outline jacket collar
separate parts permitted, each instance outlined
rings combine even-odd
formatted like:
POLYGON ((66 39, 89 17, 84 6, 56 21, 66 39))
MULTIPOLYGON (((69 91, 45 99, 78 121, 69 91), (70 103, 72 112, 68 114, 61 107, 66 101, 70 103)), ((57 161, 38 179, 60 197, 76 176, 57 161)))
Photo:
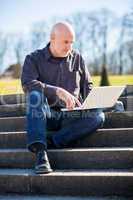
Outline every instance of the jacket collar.
MULTIPOLYGON (((49 47, 50 45, 50 41, 45 48, 45 56, 46 60, 49 60, 52 56, 53 58, 53 56, 50 51, 49 47)), ((73 49, 66 58, 67 62, 70 58, 71 57, 73 57, 74 56, 73 51, 73 49)))

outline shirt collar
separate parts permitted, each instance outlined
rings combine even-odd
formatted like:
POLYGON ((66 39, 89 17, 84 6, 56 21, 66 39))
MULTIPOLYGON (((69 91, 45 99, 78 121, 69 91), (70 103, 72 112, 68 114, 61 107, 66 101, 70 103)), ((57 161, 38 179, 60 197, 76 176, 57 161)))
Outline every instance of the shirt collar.
MULTIPOLYGON (((50 46, 50 42, 49 42, 46 47, 45 50, 45 57, 48 61, 49 59, 49 58, 53 57, 53 56, 50 51, 49 46, 50 46)), ((71 56, 72 58, 74 56, 73 51, 73 49, 66 58, 66 60, 69 60, 71 56)))
POLYGON ((45 56, 46 60, 49 60, 50 57, 52 57, 52 55, 49 49, 50 43, 48 43, 45 49, 45 56))

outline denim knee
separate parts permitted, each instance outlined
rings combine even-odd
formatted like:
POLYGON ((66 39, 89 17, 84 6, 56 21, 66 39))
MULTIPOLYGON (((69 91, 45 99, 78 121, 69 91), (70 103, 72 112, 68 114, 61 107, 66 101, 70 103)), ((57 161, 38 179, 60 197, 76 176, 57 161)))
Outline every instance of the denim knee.
MULTIPOLYGON (((51 118, 51 113, 49 105, 46 97, 43 92, 37 91, 38 90, 34 90, 30 92, 29 93, 27 97, 28 108, 37 109, 43 109, 43 113, 44 111, 46 115, 48 118, 51 118)), ((28 113, 28 110, 27 111, 28 113)))
POLYGON ((98 118, 97 119, 101 120, 103 123, 105 120, 105 115, 103 111, 103 109, 99 108, 101 109, 92 109, 91 112, 91 114, 92 112, 94 116, 98 118))
POLYGON ((35 90, 34 90, 30 92, 29 91, 27 98, 28 103, 30 103, 30 106, 35 107, 37 107, 43 103, 45 99, 43 93, 39 91, 35 90))
POLYGON ((105 121, 105 115, 103 111, 99 111, 95 113, 96 121, 101 125, 99 126, 103 126, 103 125, 105 121))
POLYGON ((101 111, 98 115, 99 119, 101 122, 102 125, 105 121, 105 116, 104 112, 101 111))

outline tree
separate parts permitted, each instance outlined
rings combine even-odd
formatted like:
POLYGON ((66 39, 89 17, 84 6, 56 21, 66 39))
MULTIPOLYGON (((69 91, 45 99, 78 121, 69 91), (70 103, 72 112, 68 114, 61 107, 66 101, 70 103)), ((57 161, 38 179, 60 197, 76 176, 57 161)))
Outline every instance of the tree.
POLYGON ((42 45, 46 42, 48 27, 46 23, 44 22, 39 22, 35 24, 34 24, 31 30, 31 46, 32 50, 35 50, 41 47, 41 45, 42 45))
POLYGON ((3 74, 3 77, 9 77, 17 79, 20 78, 21 72, 21 66, 18 62, 17 64, 13 64, 8 67, 3 74))
POLYGON ((91 33, 90 35, 89 33, 90 39, 88 36, 88 40, 89 38, 91 44, 91 48, 93 60, 93 72, 96 76, 101 71, 100 68, 103 68, 103 71, 105 71, 108 64, 108 49, 109 39, 108 39, 110 32, 110 30, 114 24, 115 18, 116 18, 114 14, 110 11, 106 9, 103 9, 98 12, 93 12, 88 15, 88 18, 90 21, 91 22, 89 28, 91 30, 87 31, 91 33))
POLYGON ((108 31, 110 23, 113 21, 113 13, 109 11, 106 9, 102 9, 100 13, 98 15, 99 25, 98 23, 99 29, 99 37, 98 39, 100 40, 101 44, 102 59, 102 63, 101 68, 102 66, 101 75, 101 81, 100 85, 102 86, 106 85, 108 86, 109 84, 107 68, 107 53, 108 37, 108 31))
POLYGON ((102 66, 101 79, 100 86, 109 86, 110 85, 108 77, 107 68, 106 69, 105 65, 102 66))
POLYGON ((0 70, 2 68, 3 64, 4 57, 7 49, 7 40, 5 35, 1 33, 0 34, 0 70))
POLYGON ((14 51, 16 59, 16 63, 20 65, 21 65, 21 64, 23 61, 24 53, 25 45, 24 41, 22 37, 16 37, 18 38, 15 43, 14 46, 14 51))
POLYGON ((124 53, 128 54, 130 59, 131 59, 131 63, 132 61, 132 51, 133 45, 131 45, 129 43, 131 43, 132 44, 133 26, 133 11, 132 11, 128 13, 127 13, 122 17, 121 30, 119 40, 119 74, 122 75, 124 70, 124 66, 123 59, 124 53), (128 51, 126 51, 126 50, 127 46, 129 46, 128 47, 128 51), (128 45, 127 44, 127 41, 131 41, 128 43, 128 45))
POLYGON ((90 43, 92 54, 93 65, 92 63, 93 70, 93 74, 95 75, 98 75, 99 73, 100 68, 98 56, 100 55, 100 47, 98 43, 98 39, 97 35, 99 22, 94 13, 90 13, 90 15, 88 15, 89 26, 89 30, 87 32, 87 40, 89 41, 88 43, 88 47, 90 43))
POLYGON ((76 49, 77 49, 81 52, 79 53, 84 53, 85 49, 86 45, 87 47, 87 42, 86 40, 88 28, 89 27, 88 20, 88 15, 89 14, 80 12, 75 14, 74 14, 70 17, 69 18, 65 18, 65 20, 72 24, 74 28, 76 36, 76 40, 75 45, 76 49))

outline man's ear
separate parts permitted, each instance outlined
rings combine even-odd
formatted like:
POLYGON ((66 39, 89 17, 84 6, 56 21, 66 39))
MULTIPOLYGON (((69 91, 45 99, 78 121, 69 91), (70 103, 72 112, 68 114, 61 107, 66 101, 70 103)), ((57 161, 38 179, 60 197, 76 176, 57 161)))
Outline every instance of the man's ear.
POLYGON ((51 34, 50 39, 52 41, 56 40, 55 39, 55 34, 51 34))

